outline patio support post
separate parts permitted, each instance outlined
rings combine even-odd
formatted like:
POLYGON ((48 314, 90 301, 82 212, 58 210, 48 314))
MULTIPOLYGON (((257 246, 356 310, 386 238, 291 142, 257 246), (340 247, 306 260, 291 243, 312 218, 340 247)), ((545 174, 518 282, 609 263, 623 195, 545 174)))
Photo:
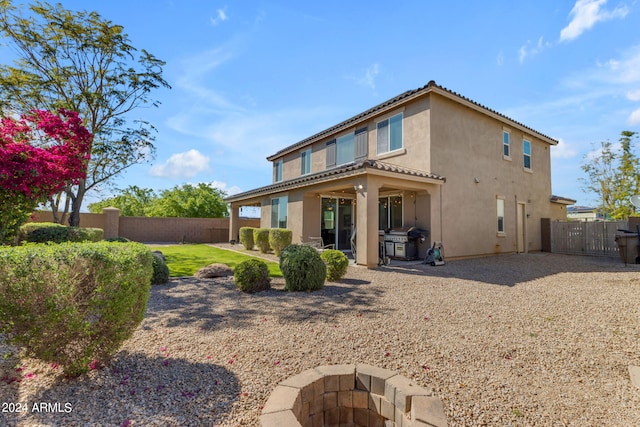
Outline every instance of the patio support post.
POLYGON ((363 190, 357 193, 357 233, 356 237, 357 263, 368 268, 376 268, 378 264, 378 208, 379 184, 375 178, 371 177, 367 177, 363 190))
POLYGON ((230 207, 229 230, 229 241, 234 240, 237 242, 239 238, 239 227, 240 223, 239 218, 239 212, 240 206, 231 202, 230 207))

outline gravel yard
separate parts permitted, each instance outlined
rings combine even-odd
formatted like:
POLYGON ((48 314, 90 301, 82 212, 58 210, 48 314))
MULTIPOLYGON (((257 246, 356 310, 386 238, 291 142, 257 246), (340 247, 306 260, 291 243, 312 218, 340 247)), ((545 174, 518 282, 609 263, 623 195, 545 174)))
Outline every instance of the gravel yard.
MULTIPOLYGON (((450 426, 640 426, 640 389, 630 383, 628 365, 640 366, 640 269, 635 264, 626 267, 617 260, 544 254, 498 256, 448 262, 445 266, 406 265, 374 270, 351 266, 344 281, 326 284, 320 292, 291 294, 283 291, 283 280, 274 281, 272 290, 248 296, 236 290, 231 279, 201 280, 186 277, 153 288, 145 320, 109 366, 75 380, 65 380, 53 366, 25 359, 17 372, 15 357, 1 358, 0 425, 16 426, 240 426, 259 426, 260 409, 275 386, 288 377, 318 365, 364 363, 396 371, 431 389, 443 401, 450 426)), ((0 355, 11 349, 0 346, 0 355)))

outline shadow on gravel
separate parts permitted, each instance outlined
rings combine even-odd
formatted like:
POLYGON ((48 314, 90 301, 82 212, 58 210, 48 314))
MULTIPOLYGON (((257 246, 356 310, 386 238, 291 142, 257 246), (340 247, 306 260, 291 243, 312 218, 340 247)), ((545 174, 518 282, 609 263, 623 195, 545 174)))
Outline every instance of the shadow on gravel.
POLYGON ((435 266, 420 264, 399 263, 381 268, 380 272, 384 271, 433 277, 462 279, 483 282, 496 285, 511 286, 549 276, 564 273, 593 273, 640 272, 640 265, 625 265, 617 258, 594 257, 555 254, 547 253, 531 253, 529 254, 507 254, 468 259, 448 261, 442 266, 435 266))
POLYGON ((190 276, 171 280, 168 284, 153 287, 142 329, 159 322, 167 327, 180 326, 195 326, 208 331, 230 327, 235 328, 252 327, 266 316, 273 318, 275 312, 280 320, 330 321, 337 316, 346 313, 379 313, 383 310, 375 304, 382 294, 380 290, 366 285, 371 282, 357 279, 345 279, 339 282, 327 282, 322 290, 311 292, 288 292, 284 290, 284 280, 275 280, 272 289, 254 294, 245 294, 238 290, 231 279, 197 279, 190 276))
MULTIPOLYGON (((222 421, 240 395, 241 389, 238 379, 232 372, 218 365, 206 363, 192 363, 169 356, 149 357, 145 355, 121 352, 110 366, 73 380, 61 379, 45 390, 35 394, 32 402, 57 403, 58 412, 25 412, 20 418, 20 425, 81 425, 122 426, 130 419, 132 425, 182 426, 187 425, 214 425, 222 421)), ((7 425, 15 425, 15 419, 9 419, 7 425)))

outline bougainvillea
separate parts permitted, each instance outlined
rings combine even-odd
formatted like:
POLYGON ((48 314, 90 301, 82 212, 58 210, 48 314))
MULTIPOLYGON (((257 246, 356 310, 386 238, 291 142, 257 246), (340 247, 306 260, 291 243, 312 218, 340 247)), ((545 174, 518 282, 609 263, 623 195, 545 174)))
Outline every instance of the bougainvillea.
POLYGON ((36 206, 69 184, 73 185, 84 178, 93 137, 83 125, 81 120, 76 112, 61 110, 56 114, 48 111, 36 110, 17 119, 10 117, 0 119, 0 201, 0 243, 6 242, 26 219, 36 206))

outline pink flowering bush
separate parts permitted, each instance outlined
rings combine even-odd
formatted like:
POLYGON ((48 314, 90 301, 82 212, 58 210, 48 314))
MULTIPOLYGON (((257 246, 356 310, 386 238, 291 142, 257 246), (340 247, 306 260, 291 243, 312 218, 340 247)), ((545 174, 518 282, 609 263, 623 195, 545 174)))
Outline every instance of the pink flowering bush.
POLYGON ((0 205, 0 243, 4 243, 15 234, 19 226, 27 220, 28 216, 38 204, 44 202, 52 195, 60 191, 67 185, 73 185, 86 177, 86 165, 88 161, 93 137, 83 125, 81 120, 76 112, 60 110, 57 115, 48 111, 36 110, 17 119, 7 117, 0 119, 0 205))

